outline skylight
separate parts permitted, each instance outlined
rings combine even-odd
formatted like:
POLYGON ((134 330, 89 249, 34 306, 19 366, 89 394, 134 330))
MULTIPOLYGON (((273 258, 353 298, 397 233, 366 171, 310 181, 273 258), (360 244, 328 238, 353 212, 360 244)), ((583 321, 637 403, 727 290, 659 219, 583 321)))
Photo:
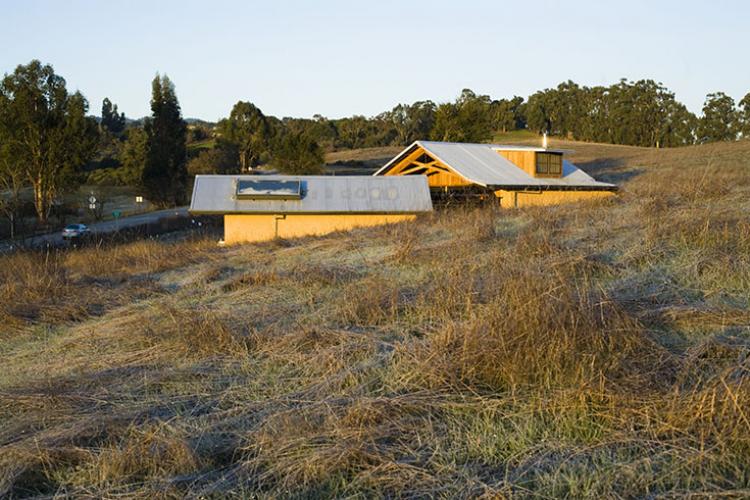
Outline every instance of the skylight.
POLYGON ((302 195, 301 190, 301 182, 298 180, 250 180, 246 179, 237 181, 236 195, 238 199, 244 200, 301 199, 302 195))

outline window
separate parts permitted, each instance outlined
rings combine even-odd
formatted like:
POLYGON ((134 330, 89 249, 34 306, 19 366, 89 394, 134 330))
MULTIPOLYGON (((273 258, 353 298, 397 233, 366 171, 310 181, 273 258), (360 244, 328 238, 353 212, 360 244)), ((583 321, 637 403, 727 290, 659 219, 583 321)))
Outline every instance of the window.
POLYGON ((236 194, 238 199, 242 199, 253 200, 258 199, 262 200, 275 199, 301 199, 302 195, 301 190, 301 182, 298 180, 238 180, 237 185, 236 194))
POLYGON ((536 174, 540 175, 559 176, 562 172, 562 154, 558 153, 536 153, 536 174))

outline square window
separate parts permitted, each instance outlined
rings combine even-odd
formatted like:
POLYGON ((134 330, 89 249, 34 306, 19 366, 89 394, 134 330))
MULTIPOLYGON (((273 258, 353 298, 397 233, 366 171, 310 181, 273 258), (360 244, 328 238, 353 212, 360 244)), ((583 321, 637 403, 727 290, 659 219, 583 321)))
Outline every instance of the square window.
POLYGON ((557 175, 561 174, 562 166, 562 155, 554 153, 537 153, 536 158, 536 174, 557 175))

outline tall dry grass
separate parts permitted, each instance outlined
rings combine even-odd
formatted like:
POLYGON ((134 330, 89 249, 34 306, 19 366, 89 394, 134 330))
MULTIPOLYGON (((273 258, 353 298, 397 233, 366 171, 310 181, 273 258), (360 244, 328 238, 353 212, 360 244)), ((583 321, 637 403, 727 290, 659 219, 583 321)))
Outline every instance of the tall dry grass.
POLYGON ((118 245, 102 245, 75 250, 61 250, 27 251, 0 256, 0 321, 6 324, 8 330, 37 322, 52 324, 68 321, 82 320, 93 314, 100 314, 108 308, 160 292, 160 287, 155 281, 155 276, 164 271, 180 267, 204 258, 214 243, 208 240, 203 240, 177 243, 164 243, 153 239, 118 245))
POLYGON ((62 255, 25 254, 8 258, 2 272, 26 280, 3 288, 4 323, 17 331, 1 346, 5 361, 0 384, 0 496, 261 497, 743 497, 750 495, 750 389, 750 254, 748 150, 739 145, 660 152, 630 149, 618 158, 598 152, 609 175, 630 175, 617 200, 514 211, 455 210, 436 213, 416 222, 292 242, 209 250, 204 243, 135 243, 104 254, 95 249, 62 255), (96 281, 97 293, 84 291, 96 281))

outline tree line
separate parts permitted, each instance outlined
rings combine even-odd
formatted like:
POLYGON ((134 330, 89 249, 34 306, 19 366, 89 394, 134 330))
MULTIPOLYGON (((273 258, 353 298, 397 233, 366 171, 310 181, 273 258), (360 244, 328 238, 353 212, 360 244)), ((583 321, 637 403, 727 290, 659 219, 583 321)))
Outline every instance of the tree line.
POLYGON ((420 101, 413 104, 399 104, 391 110, 368 119, 362 116, 333 120, 318 116, 311 120, 283 119, 294 123, 297 129, 306 131, 327 149, 371 147, 394 145, 403 146, 417 139, 462 142, 485 142, 491 140, 495 133, 516 130, 527 130, 575 140, 653 147, 670 147, 717 141, 729 141, 750 136, 750 92, 737 105, 731 97, 721 92, 708 94, 700 118, 689 111, 665 86, 652 80, 628 81, 624 79, 610 86, 581 86, 571 81, 563 82, 555 88, 538 91, 526 99, 519 97, 496 99, 464 89, 454 102, 436 104, 431 101, 420 101))
POLYGON ((158 76, 153 80, 152 115, 145 120, 143 128, 125 132, 125 116, 106 98, 103 103, 101 121, 88 115, 89 103, 80 92, 69 93, 64 78, 56 74, 52 67, 35 60, 27 65, 19 65, 12 74, 6 74, 0 85, 0 202, 0 208, 8 220, 13 234, 23 205, 21 191, 28 187, 33 194, 34 210, 39 221, 44 224, 59 201, 61 194, 78 186, 86 180, 87 171, 96 157, 116 137, 124 137, 123 160, 127 180, 143 188, 149 198, 158 205, 167 206, 185 203, 187 180, 185 145, 185 126, 172 84, 166 76, 158 76))
POLYGON ((237 101, 227 117, 214 124, 203 122, 188 124, 183 117, 174 85, 166 75, 157 75, 152 82, 151 114, 142 120, 130 121, 108 97, 103 100, 100 119, 89 115, 89 103, 80 92, 69 93, 64 79, 49 66, 35 60, 4 76, 0 84, 0 207, 13 228, 20 210, 22 189, 32 190, 34 210, 39 220, 45 223, 62 193, 83 183, 114 184, 136 186, 157 206, 172 206, 185 203, 192 174, 248 172, 262 165, 290 174, 321 173, 325 151, 382 146, 404 146, 417 139, 463 142, 487 142, 499 131, 527 130, 578 140, 655 147, 669 147, 750 137, 750 92, 738 103, 722 92, 708 93, 700 117, 690 112, 665 86, 652 80, 620 81, 609 86, 586 87, 567 81, 528 96, 496 99, 464 89, 454 101, 437 104, 428 100, 399 105, 373 117, 356 116, 332 120, 317 114, 310 119, 267 116, 251 102, 237 101))

